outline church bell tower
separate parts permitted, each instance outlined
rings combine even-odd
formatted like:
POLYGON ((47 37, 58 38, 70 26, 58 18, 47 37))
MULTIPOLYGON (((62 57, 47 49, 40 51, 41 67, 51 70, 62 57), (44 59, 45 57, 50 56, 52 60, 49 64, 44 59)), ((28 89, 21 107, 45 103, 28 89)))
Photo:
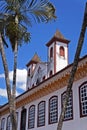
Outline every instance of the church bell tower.
POLYGON ((48 48, 48 70, 47 68, 48 72, 48 77, 56 73, 68 65, 68 44, 70 41, 64 38, 64 36, 57 30, 52 39, 46 44, 48 48))

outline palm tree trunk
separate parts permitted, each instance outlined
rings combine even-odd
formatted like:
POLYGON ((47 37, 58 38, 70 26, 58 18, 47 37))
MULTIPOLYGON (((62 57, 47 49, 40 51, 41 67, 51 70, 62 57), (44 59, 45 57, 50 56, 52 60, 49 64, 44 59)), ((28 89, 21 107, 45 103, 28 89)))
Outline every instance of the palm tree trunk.
POLYGON ((62 130, 62 128, 64 117, 65 114, 68 101, 72 87, 75 75, 77 68, 80 55, 82 47, 84 40, 85 33, 87 24, 87 2, 86 5, 84 16, 82 27, 79 39, 77 48, 75 56, 74 61, 70 75, 70 78, 69 79, 67 88, 66 92, 66 96, 65 100, 63 104, 63 108, 61 112, 58 124, 57 129, 58 130, 62 130))
POLYGON ((1 55, 4 68, 5 77, 6 85, 7 93, 9 106, 10 115, 12 112, 12 108, 13 110, 12 106, 12 102, 11 89, 10 83, 9 74, 7 62, 5 54, 4 47, 2 39, 2 36, 0 32, 0 51, 1 55))
POLYGON ((10 85, 9 74, 7 62, 5 54, 4 47, 1 34, 0 32, 0 51, 2 59, 4 69, 5 75, 6 84, 8 97, 8 98, 10 102, 11 96, 11 89, 10 85))
POLYGON ((9 104, 9 108, 10 114, 12 125, 12 130, 17 130, 16 116, 15 107, 16 109, 15 105, 15 101, 16 87, 16 75, 17 61, 17 44, 15 45, 14 58, 14 66, 13 77, 13 81, 12 94, 11 93, 11 89, 9 77, 9 74, 7 62, 5 54, 3 42, 1 37, 1 33, 0 35, 0 51, 3 63, 5 75, 6 86, 8 99, 9 104))
MULTIPOLYGON (((12 92, 12 100, 13 104, 12 117, 11 122, 12 120, 12 130, 17 130, 17 126, 16 115, 16 105, 15 101, 16 93, 16 80, 17 66, 17 59, 18 47, 18 43, 16 38, 15 37, 15 42, 14 55, 14 64, 13 68, 14 66, 13 71, 13 79, 12 92)), ((18 17, 16 14, 15 19, 15 23, 18 24, 18 17)))
POLYGON ((16 93, 16 76, 17 70, 16 72, 17 68, 17 56, 18 48, 17 44, 18 45, 16 40, 15 44, 14 55, 14 65, 13 76, 13 80, 12 93, 13 109, 12 114, 13 115, 12 122, 12 130, 17 130, 17 126, 16 117, 16 105, 15 101, 16 93))
POLYGON ((9 74, 7 62, 5 54, 3 42, 1 37, 1 33, 0 35, 0 51, 1 55, 4 68, 5 76, 6 83, 7 91, 8 98, 10 101, 11 97, 11 90, 10 85, 9 74))

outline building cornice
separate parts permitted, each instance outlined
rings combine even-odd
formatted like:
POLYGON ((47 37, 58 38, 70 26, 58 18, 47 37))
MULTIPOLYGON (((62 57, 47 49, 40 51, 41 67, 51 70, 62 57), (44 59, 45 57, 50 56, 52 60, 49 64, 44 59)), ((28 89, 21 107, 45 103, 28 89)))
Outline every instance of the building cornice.
POLYGON ((59 38, 58 38, 54 36, 47 44, 46 42, 46 46, 49 47, 52 43, 56 41, 61 42, 67 44, 69 44, 70 41, 65 39, 59 38))

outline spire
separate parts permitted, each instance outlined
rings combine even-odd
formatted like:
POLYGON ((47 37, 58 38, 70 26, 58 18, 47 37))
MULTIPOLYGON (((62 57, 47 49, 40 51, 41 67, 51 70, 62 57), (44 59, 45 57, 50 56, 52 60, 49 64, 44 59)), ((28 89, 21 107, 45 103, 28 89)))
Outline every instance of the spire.
POLYGON ((56 37, 62 39, 64 39, 64 37, 57 29, 54 35, 56 37))
POLYGON ((38 55, 37 54, 36 52, 31 60, 31 61, 38 62, 36 63, 40 62, 41 62, 41 61, 38 55))
POLYGON ((54 35, 51 39, 46 45, 49 47, 54 41, 58 41, 68 44, 70 41, 65 38, 64 37, 60 32, 61 31, 56 30, 55 34, 54 35))
POLYGON ((38 63, 41 62, 41 61, 38 55, 36 54, 38 53, 35 53, 31 60, 26 64, 27 68, 30 64, 34 63, 38 63))

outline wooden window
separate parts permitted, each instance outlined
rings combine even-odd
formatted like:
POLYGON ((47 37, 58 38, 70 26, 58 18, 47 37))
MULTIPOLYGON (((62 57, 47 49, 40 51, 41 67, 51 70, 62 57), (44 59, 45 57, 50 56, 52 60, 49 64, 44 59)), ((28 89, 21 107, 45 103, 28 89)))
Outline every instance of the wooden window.
POLYGON ((37 126, 40 127, 45 125, 45 101, 41 101, 38 105, 38 119, 37 126))
MULTIPOLYGON (((67 106, 65 115, 64 120, 65 122, 65 120, 69 120, 73 119, 73 103, 72 94, 72 90, 70 94, 70 95, 67 106)), ((61 96, 63 97, 61 97, 62 101, 61 99, 62 103, 61 104, 62 106, 63 109, 63 103, 65 99, 66 93, 65 91, 61 96)))
POLYGON ((26 128, 26 115, 27 109, 23 107, 21 113, 21 123, 20 128, 21 130, 25 130, 26 128))
POLYGON ((50 98, 49 101, 49 124, 56 123, 57 123, 58 119, 58 97, 56 96, 54 96, 50 98))
POLYGON ((7 123, 6 130, 11 130, 12 128, 11 120, 10 119, 10 114, 7 118, 7 123))
POLYGON ((50 58, 54 57, 53 56, 53 47, 51 47, 50 50, 50 58))
POLYGON ((30 106, 29 111, 28 123, 28 127, 29 129, 34 128, 35 122, 35 105, 31 105, 33 106, 30 106))
POLYGON ((60 50, 60 56, 65 57, 65 53, 64 48, 65 47, 61 46, 59 52, 60 50))
POLYGON ((80 106, 80 117, 82 117, 87 116, 87 82, 83 83, 79 88, 79 92, 80 106))
POLYGON ((5 124, 5 118, 2 118, 1 123, 1 130, 4 130, 5 124))

